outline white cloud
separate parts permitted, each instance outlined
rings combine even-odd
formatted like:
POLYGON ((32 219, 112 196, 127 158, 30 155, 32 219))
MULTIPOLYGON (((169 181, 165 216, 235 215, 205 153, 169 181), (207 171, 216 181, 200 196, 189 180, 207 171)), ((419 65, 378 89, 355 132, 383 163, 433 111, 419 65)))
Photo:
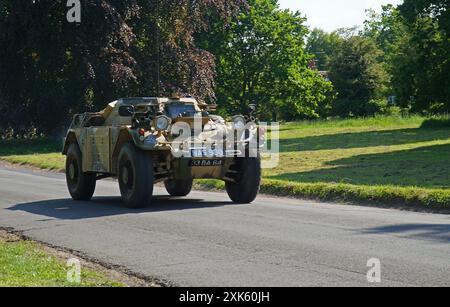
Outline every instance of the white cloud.
POLYGON ((297 10, 307 16, 308 20, 307 24, 312 27, 318 27, 328 31, 332 31, 344 27, 351 27, 357 25, 362 25, 366 17, 365 10, 371 8, 376 10, 380 10, 382 5, 389 4, 397 5, 402 3, 404 0, 320 0, 279 0, 280 6, 282 8, 288 8, 292 10, 297 10))

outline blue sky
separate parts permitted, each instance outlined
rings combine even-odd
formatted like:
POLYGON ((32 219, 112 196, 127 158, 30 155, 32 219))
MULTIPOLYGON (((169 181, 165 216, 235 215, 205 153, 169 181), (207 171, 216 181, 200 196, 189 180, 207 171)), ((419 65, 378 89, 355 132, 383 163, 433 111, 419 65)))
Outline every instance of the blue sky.
POLYGON ((362 25, 365 18, 365 10, 372 8, 380 11, 381 5, 390 4, 397 5, 403 3, 403 0, 279 0, 281 8, 288 8, 295 11, 299 10, 302 14, 307 15, 308 20, 307 24, 312 27, 318 27, 327 31, 332 31, 344 27, 351 27, 357 25, 362 25))

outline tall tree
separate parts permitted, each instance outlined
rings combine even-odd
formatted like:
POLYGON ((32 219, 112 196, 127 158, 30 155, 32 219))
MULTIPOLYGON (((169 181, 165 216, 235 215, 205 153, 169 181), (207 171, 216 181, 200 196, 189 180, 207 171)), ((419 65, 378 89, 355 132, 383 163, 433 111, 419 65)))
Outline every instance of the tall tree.
MULTIPOLYGON (((133 24, 137 37, 135 45, 137 50, 136 55, 137 60, 140 65, 139 78, 145 86, 141 87, 145 90, 152 89, 152 93, 159 92, 163 95, 168 95, 175 91, 185 94, 192 95, 200 99, 211 101, 215 100, 214 88, 215 68, 215 58, 213 54, 197 45, 196 37, 209 31, 212 26, 225 27, 228 23, 228 19, 246 9, 246 0, 183 0, 175 1, 137 0, 139 7, 139 17, 133 24), (153 71, 152 78, 147 75, 153 71), (160 84, 156 83, 159 78, 160 84)), ((219 32, 223 28, 217 28, 219 32)), ((149 94, 143 92, 142 95, 149 94)))
POLYGON ((418 112, 426 111, 431 113, 447 112, 450 108, 449 104, 450 86, 449 63, 450 53, 449 26, 450 21, 449 14, 449 2, 445 0, 422 0, 414 1, 406 0, 400 7, 384 6, 381 14, 371 13, 366 24, 365 35, 375 40, 377 44, 384 52, 383 60, 391 77, 390 87, 392 93, 398 97, 397 103, 404 107, 411 107, 413 111, 418 112))
POLYGON ((12 125, 16 127, 34 125, 49 131, 68 119, 73 112, 98 109, 108 102, 121 96, 128 96, 168 94, 175 90, 182 93, 191 94, 205 100, 214 98, 214 58, 210 53, 196 46, 194 36, 198 33, 208 30, 212 15, 224 20, 238 13, 245 5, 245 0, 189 0, 169 1, 147 0, 82 0, 82 18, 79 24, 68 23, 66 19, 67 8, 64 0, 46 0, 22 1, 2 0, 0 4, 0 90, 2 97, 0 108, 0 122, 4 125, 12 125))
POLYGON ((337 32, 328 33, 315 27, 309 35, 307 43, 306 50, 309 54, 313 55, 317 62, 317 66, 320 71, 327 71, 329 68, 330 61, 336 50, 340 44, 343 39, 337 32))
POLYGON ((100 99, 108 98, 112 95, 125 92, 129 84, 136 80, 131 68, 136 63, 128 51, 133 36, 123 17, 128 14, 129 8, 115 7, 113 3, 90 1, 83 2, 83 22, 79 24, 71 24, 66 21, 66 1, 5 1, 1 5, 5 14, 0 24, 0 88, 6 105, 2 114, 2 122, 22 126, 34 124, 47 130, 57 125, 71 108, 77 108, 85 102, 88 107, 92 104, 91 93, 95 91, 95 98, 100 99), (99 18, 103 18, 104 22, 98 22, 99 18))
POLYGON ((414 83, 412 70, 416 64, 414 63, 416 52, 410 44, 411 34, 407 28, 403 19, 398 9, 392 5, 387 5, 382 7, 382 12, 378 13, 372 10, 368 11, 368 18, 365 22, 363 36, 373 40, 382 51, 380 60, 385 69, 388 73, 389 77, 388 81, 389 93, 398 97, 395 102, 399 105, 406 108, 410 106, 410 98, 413 92, 413 87, 414 83))
POLYGON ((266 119, 310 117, 314 118, 319 116, 318 112, 320 105, 325 103, 331 91, 331 85, 327 82, 316 72, 308 69, 308 63, 311 57, 306 54, 304 41, 308 31, 304 24, 305 20, 300 13, 294 13, 288 10, 280 10, 276 0, 250 0, 249 5, 249 10, 241 14, 238 19, 233 21, 226 34, 220 34, 222 43, 210 47, 218 58, 218 67, 217 90, 218 100, 222 108, 234 112, 242 111, 250 103, 255 103, 259 105, 261 116, 266 119))
POLYGON ((355 36, 344 39, 330 61, 330 77, 338 94, 338 98, 334 105, 333 114, 341 116, 361 116, 372 115, 377 110, 372 107, 371 100, 379 98, 383 96, 385 89, 386 74, 379 60, 381 52, 374 42, 370 39, 359 36, 355 36))
POLYGON ((411 37, 408 43, 410 49, 414 50, 411 73, 413 77, 414 91, 410 94, 415 98, 413 108, 418 111, 423 110, 429 110, 437 112, 446 112, 450 111, 450 14, 450 4, 449 0, 406 0, 399 8, 401 14, 404 18, 409 32, 411 33, 411 37))

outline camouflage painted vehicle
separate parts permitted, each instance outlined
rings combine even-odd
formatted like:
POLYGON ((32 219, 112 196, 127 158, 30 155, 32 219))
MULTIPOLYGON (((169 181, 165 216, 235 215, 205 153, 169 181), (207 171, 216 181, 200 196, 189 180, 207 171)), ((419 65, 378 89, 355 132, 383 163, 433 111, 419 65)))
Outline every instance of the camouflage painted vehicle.
POLYGON ((211 106, 197 102, 194 98, 174 98, 136 98, 120 99, 111 103, 102 112, 79 114, 75 116, 66 136, 63 152, 66 157, 66 175, 69 192, 74 200, 90 200, 93 196, 97 181, 109 177, 118 179, 123 202, 130 208, 140 208, 151 204, 154 183, 163 182, 169 194, 175 197, 187 196, 191 191, 194 179, 211 178, 225 181, 228 194, 234 203, 252 203, 259 192, 261 173, 261 163, 259 151, 263 137, 253 115, 255 107, 251 107, 248 114, 235 116, 231 122, 226 122, 222 117, 208 114, 214 110, 211 106))

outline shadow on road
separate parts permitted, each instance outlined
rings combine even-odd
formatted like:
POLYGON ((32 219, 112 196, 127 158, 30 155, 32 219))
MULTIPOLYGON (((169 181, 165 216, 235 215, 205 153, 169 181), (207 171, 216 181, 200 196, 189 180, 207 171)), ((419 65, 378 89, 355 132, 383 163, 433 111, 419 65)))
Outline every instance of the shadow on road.
POLYGON ((402 234, 406 236, 420 239, 431 240, 447 243, 450 243, 450 224, 403 224, 401 225, 394 225, 375 228, 365 230, 364 233, 369 234, 402 234))
POLYGON ((231 206, 236 205, 230 202, 212 202, 199 199, 173 198, 166 196, 158 196, 154 198, 152 205, 146 208, 137 210, 133 209, 129 209, 124 206, 120 197, 97 197, 89 202, 77 202, 70 199, 65 199, 42 201, 19 204, 12 206, 7 210, 16 211, 21 211, 62 220, 72 220, 85 219, 109 216, 158 212, 185 210, 231 206))

